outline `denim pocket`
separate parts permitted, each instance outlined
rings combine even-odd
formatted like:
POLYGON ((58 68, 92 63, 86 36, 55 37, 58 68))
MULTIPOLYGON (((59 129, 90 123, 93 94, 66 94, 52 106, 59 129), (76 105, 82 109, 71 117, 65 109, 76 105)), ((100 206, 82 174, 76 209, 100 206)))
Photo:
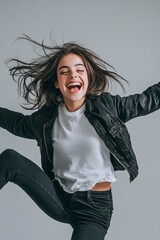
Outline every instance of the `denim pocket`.
POLYGON ((104 211, 108 211, 110 208, 112 204, 112 201, 111 196, 109 192, 110 191, 89 191, 88 198, 88 203, 96 210, 104 211))

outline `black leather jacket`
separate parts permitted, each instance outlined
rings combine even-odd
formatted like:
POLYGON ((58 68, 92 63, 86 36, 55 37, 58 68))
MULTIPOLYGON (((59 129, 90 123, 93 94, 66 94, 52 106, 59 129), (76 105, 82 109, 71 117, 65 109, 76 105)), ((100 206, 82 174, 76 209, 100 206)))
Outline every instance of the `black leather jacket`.
MULTIPOLYGON (((160 108, 160 82, 152 86, 140 94, 136 94, 125 97, 121 97, 118 95, 114 96, 109 93, 103 93, 99 96, 87 96, 86 103, 85 116, 93 126, 100 137, 109 149, 111 153, 111 160, 115 170, 127 170, 130 176, 130 182, 138 175, 138 167, 136 157, 132 148, 129 133, 124 123, 136 117, 146 115, 160 108)), ((47 174, 52 180, 54 179, 53 152, 54 150, 52 145, 51 132, 53 125, 58 113, 58 106, 54 105, 50 107, 44 106, 39 110, 30 115, 25 116, 20 113, 14 112, 4 108, 0 108, 0 127, 4 128, 10 132, 18 136, 31 139, 36 139, 41 152, 41 159, 42 167, 47 174)))

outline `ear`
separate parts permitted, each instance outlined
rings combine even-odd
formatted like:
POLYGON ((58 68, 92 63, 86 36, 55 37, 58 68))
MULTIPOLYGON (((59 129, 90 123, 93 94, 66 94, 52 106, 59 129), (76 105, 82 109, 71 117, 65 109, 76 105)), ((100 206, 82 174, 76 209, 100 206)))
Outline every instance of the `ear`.
POLYGON ((55 88, 59 88, 59 84, 57 80, 55 82, 55 88))

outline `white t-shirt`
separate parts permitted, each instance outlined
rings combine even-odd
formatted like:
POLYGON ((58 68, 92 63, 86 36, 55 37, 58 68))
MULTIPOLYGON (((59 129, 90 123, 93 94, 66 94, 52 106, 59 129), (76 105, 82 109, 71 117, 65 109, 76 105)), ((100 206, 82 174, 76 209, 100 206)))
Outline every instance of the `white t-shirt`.
POLYGON ((52 136, 54 151, 54 167, 55 179, 57 179, 64 190, 70 193, 73 193, 77 191, 83 191, 90 190, 96 183, 105 181, 112 182, 116 181, 115 173, 112 165, 110 159, 110 153, 108 149, 98 135, 95 130, 93 126, 89 123, 88 119, 84 116, 85 104, 81 108, 74 112, 69 112, 66 108, 64 104, 61 104, 58 109, 58 115, 56 119, 53 127, 52 136))

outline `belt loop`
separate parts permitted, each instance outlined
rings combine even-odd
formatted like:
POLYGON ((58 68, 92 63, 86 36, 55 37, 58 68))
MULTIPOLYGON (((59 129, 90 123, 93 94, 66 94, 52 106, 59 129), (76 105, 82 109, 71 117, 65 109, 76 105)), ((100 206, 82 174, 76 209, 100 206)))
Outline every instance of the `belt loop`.
POLYGON ((90 200, 91 196, 91 191, 89 189, 87 192, 87 200, 90 200))

